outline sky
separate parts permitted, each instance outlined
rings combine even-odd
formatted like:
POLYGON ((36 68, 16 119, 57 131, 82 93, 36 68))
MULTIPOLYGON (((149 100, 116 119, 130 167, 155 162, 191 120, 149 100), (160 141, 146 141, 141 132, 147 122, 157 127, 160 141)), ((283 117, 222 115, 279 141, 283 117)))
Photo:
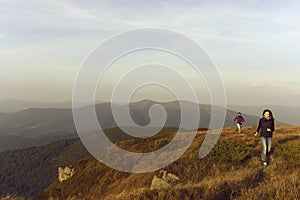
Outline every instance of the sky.
MULTIPOLYGON (((25 0, 0 0, 0 100, 9 99, 19 99, 48 102, 71 101, 74 82, 78 71, 86 58, 98 45, 112 37, 130 30, 148 27, 154 27, 173 30, 185 35, 201 46, 206 52, 218 69, 224 85, 228 104, 245 105, 264 105, 268 104, 300 106, 300 76, 300 1, 279 0, 217 1, 198 1, 194 0, 180 1, 165 0, 143 1, 128 0, 116 1, 81 0, 69 1, 47 0, 43 1, 25 0)), ((163 57, 179 69, 189 73, 190 66, 181 62, 177 58, 161 53, 145 51, 140 56, 132 56, 117 63, 105 80, 105 84, 109 85, 121 75, 118 67, 135 63, 134 59, 146 60, 163 57)), ((154 86, 150 87, 143 92, 135 91, 136 99, 151 98, 165 100, 172 97, 171 93, 158 88, 154 86)), ((208 103, 210 96, 202 79, 193 82, 200 102, 208 103)), ((104 92, 112 87, 104 87, 102 92, 98 92, 96 96, 99 100, 107 98, 108 94, 104 92)))

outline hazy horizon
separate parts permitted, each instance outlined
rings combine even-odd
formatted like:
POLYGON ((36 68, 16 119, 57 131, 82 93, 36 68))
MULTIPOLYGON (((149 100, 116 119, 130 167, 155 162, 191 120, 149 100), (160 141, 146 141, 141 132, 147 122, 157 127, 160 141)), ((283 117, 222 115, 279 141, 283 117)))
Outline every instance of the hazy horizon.
MULTIPOLYGON (((224 84, 228 105, 269 105, 300 106, 299 78, 300 70, 300 15, 298 11, 300 7, 300 1, 256 1, 196 1, 192 0, 183 2, 177 1, 153 1, 149 2, 131 1, 87 1, 78 0, 70 2, 66 1, 27 1, 13 0, 0 2, 0 66, 1 70, 0 79, 0 100, 13 99, 42 102, 63 102, 72 100, 73 85, 77 73, 83 61, 96 46, 115 35, 134 29, 146 27, 154 27, 170 29, 180 32, 193 40, 203 47, 218 68, 224 84)), ((111 83, 121 72, 118 68, 131 65, 137 60, 140 62, 155 58, 157 62, 163 58, 172 66, 183 71, 192 82, 200 103, 210 103, 209 96, 205 83, 201 78, 195 77, 189 65, 179 61, 176 57, 165 54, 145 51, 128 57, 118 62, 104 80, 106 87, 102 92, 97 92, 96 98, 107 101, 106 97, 111 83)), ((139 90, 133 95, 132 99, 140 99, 155 98, 166 101, 175 97, 161 88, 150 87, 139 90)), ((157 74, 165 77, 169 74, 157 74)))
MULTIPOLYGON (((69 100, 45 101, 38 101, 22 99, 0 99, 0 103, 7 102, 11 102, 16 101, 32 103, 51 104, 57 104, 70 103, 70 107, 73 99, 69 100)), ((273 106, 294 107, 299 107, 300 109, 300 105, 293 105, 273 104, 226 104, 226 106, 229 110, 230 109, 229 107, 233 106, 237 107, 241 106, 242 107, 264 106, 268 107, 273 106)), ((166 103, 175 101, 179 101, 177 99, 173 99, 163 100, 147 98, 142 98, 140 99, 134 99, 134 100, 129 102, 130 103, 133 103, 142 101, 147 100, 154 101, 160 103, 166 103)), ((104 103, 111 102, 113 101, 97 99, 94 101, 97 103, 104 103)), ((189 102, 194 103, 211 105, 210 102, 197 102, 186 100, 182 100, 189 102)), ((116 101, 113 103, 122 104, 127 104, 128 102, 122 101, 116 101)), ((84 103, 88 103, 88 105, 91 105, 87 102, 81 102, 84 103)))

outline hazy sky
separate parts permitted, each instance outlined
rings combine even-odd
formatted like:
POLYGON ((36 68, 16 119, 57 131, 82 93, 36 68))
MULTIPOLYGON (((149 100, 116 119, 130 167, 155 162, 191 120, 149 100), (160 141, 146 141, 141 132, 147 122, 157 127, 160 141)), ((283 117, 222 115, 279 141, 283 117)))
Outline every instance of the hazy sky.
MULTIPOLYGON (((166 0, 156 1, 136 1, 132 0, 114 1, 78 0, 72 1, 50 0, 41 1, 25 0, 0 0, 0 99, 20 99, 40 101, 62 101, 71 100, 73 84, 77 72, 82 62, 97 45, 113 36, 122 32, 144 27, 155 27, 172 29, 183 33, 203 47, 219 69, 223 79, 229 104, 266 104, 299 105, 300 90, 300 2, 285 0, 213 1, 171 1, 166 0)), ((101 100, 101 94, 97 95, 101 100)), ((203 84, 200 80, 199 85, 203 84)))

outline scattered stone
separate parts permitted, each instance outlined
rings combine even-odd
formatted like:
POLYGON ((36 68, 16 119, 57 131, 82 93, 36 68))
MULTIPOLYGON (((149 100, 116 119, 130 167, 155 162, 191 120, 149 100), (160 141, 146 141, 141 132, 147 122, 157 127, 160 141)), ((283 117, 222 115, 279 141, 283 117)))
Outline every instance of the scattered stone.
POLYGON ((58 167, 58 176, 59 182, 62 182, 72 177, 75 173, 75 169, 70 167, 65 167, 64 169, 60 167, 58 167))
POLYGON ((174 174, 170 173, 169 174, 166 170, 162 170, 159 172, 163 174, 162 179, 163 179, 169 183, 173 184, 178 182, 179 181, 179 177, 174 174))
POLYGON ((150 188, 151 190, 160 189, 166 188, 177 183, 179 181, 179 177, 174 174, 170 173, 169 173, 165 170, 160 170, 159 174, 156 176, 155 174, 152 180, 151 186, 150 188))

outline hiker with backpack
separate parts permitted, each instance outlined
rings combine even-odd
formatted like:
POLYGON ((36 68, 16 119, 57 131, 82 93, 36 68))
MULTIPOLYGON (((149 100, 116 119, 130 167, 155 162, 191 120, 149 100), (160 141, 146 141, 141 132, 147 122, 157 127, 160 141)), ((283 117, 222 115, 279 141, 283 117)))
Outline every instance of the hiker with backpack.
POLYGON ((268 109, 267 109, 262 112, 263 117, 261 118, 260 118, 259 122, 255 135, 256 137, 260 132, 260 138, 262 145, 262 161, 265 166, 268 164, 267 156, 269 156, 271 149, 271 144, 273 133, 275 130, 274 120, 272 112, 268 109))
POLYGON ((245 121, 244 117, 241 115, 241 112, 238 112, 237 116, 234 118, 234 122, 235 122, 238 129, 238 132, 241 133, 242 133, 242 126, 245 121))

